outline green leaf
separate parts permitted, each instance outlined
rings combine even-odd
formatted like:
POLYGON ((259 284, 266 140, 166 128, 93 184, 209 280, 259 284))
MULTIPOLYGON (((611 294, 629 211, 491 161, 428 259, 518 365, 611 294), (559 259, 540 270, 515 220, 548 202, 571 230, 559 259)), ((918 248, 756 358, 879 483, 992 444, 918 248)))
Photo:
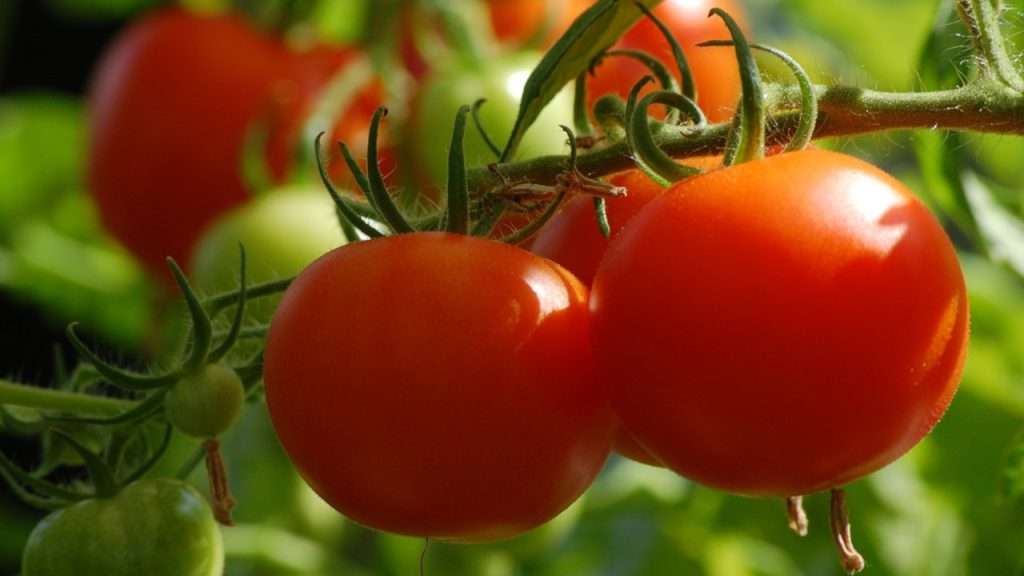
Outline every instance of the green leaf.
POLYGON ((995 261, 1006 265, 1020 277, 1024 279, 1024 222, 998 204, 987 186, 973 173, 968 172, 963 175, 963 186, 966 198, 972 210, 983 238, 988 247, 990 258, 995 261))
MULTIPOLYGON (((546 105, 564 86, 584 72, 595 57, 610 46, 643 15, 640 9, 630 0, 600 0, 579 17, 560 40, 551 48, 531 75, 525 85, 516 122, 502 156, 502 161, 507 161, 513 157, 524 135, 546 105)), ((661 0, 641 0, 648 8, 657 5, 661 0)))

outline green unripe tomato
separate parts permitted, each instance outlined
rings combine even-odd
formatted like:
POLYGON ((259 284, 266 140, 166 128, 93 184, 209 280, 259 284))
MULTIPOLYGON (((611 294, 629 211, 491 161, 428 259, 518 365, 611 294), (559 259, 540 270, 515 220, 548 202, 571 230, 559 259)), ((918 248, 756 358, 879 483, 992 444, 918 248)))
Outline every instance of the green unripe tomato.
MULTIPOLYGON (((432 71, 421 90, 414 113, 415 147, 423 163, 420 168, 433 183, 442 186, 447 183, 448 157, 457 110, 464 105, 471 105, 480 98, 488 100, 480 109, 480 122, 499 149, 505 145, 514 126, 524 85, 541 56, 531 53, 500 56, 479 66, 468 66, 456 59, 432 71)), ((559 124, 572 125, 572 95, 564 89, 547 106, 525 135, 518 150, 516 159, 527 159, 540 156, 567 153, 566 137, 559 124)), ((464 142, 467 167, 482 167, 497 160, 474 126, 467 125, 464 142)))
POLYGON ((207 365, 197 373, 184 377, 172 386, 165 399, 165 407, 168 419, 178 430, 187 435, 199 438, 210 438, 218 436, 229 428, 238 420, 245 397, 245 391, 241 379, 234 370, 223 364, 216 363, 207 365))
POLYGON ((112 498, 87 500, 50 514, 35 527, 24 550, 22 562, 22 576, 220 576, 223 571, 224 556, 221 535, 210 509, 200 494, 190 486, 177 480, 154 479, 139 481, 129 485, 112 498))
MULTIPOLYGON (((239 243, 245 245, 247 258, 247 282, 249 286, 295 275, 321 255, 345 243, 336 215, 333 201, 322 187, 316 185, 307 187, 290 187, 268 192, 228 214, 205 232, 192 256, 190 267, 195 286, 202 292, 209 294, 238 289, 239 243)), ((247 318, 263 323, 268 322, 279 298, 264 298, 247 302, 247 318)))

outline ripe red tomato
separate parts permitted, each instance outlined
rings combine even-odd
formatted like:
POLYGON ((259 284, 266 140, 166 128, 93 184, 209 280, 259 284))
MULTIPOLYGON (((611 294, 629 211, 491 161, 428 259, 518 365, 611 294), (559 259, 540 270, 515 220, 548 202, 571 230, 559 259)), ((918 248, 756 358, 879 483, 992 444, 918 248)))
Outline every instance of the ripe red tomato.
MULTIPOLYGON (((592 200, 588 197, 579 196, 569 201, 545 226, 535 237, 530 246, 531 251, 556 262, 571 272, 586 285, 590 286, 610 241, 599 232, 592 200)), ((626 188, 629 193, 625 197, 606 200, 607 212, 612 238, 618 235, 629 220, 651 201, 666 190, 638 170, 631 170, 609 178, 611 184, 626 188)), ((652 465, 659 465, 658 461, 623 430, 619 429, 615 436, 614 447, 617 452, 634 460, 652 465)), ((711 169, 721 164, 721 158, 716 157, 694 158, 689 164, 706 169, 711 169)))
POLYGON ((811 150, 775 156, 683 181, 645 207, 611 243, 595 279, 591 298, 592 330, 598 372, 610 385, 613 405, 627 430, 666 466, 703 484, 743 494, 787 496, 800 495, 843 485, 895 460, 928 433, 945 411, 957 387, 966 352, 969 308, 956 252, 938 222, 902 184, 871 165, 838 153, 811 150))
POLYGON ((467 541, 491 540, 513 536, 546 522, 570 505, 589 485, 608 455, 612 424, 606 396, 593 374, 587 322, 587 289, 561 267, 522 250, 493 241, 441 233, 418 233, 351 244, 328 253, 304 271, 285 295, 273 319, 266 347, 265 379, 268 407, 281 442, 300 472, 325 500, 357 522, 382 530, 411 535, 467 541))
MULTIPOLYGON (((698 92, 698 102, 710 122, 719 122, 730 118, 740 95, 740 81, 734 52, 720 48, 700 48, 696 44, 713 39, 730 39, 730 33, 721 19, 708 17, 709 11, 716 7, 725 10, 745 28, 743 7, 735 0, 664 0, 652 10, 673 32, 684 51, 698 92)), ((626 98, 634 84, 651 72, 639 62, 622 57, 607 58, 588 82, 588 94, 591 104, 600 96, 610 93, 626 98)), ((645 17, 625 34, 614 48, 641 50, 654 55, 672 70, 676 70, 671 49, 654 23, 645 17)), ((681 80, 676 72, 677 82, 681 80)))
MULTIPOLYGON (((548 16, 549 4, 546 0, 488 0, 490 19, 495 35, 500 41, 515 44, 529 40, 540 28, 548 16)), ((557 3, 556 21, 552 23, 551 29, 545 40, 550 45, 562 35, 576 18, 592 4, 592 0, 564 0, 557 3)))
MULTIPOLYGON (((354 53, 340 49, 320 47, 294 54, 278 40, 259 33, 237 16, 203 16, 176 9, 157 11, 135 23, 112 44, 99 65, 91 90, 89 182, 104 225, 139 259, 166 279, 164 260, 169 255, 184 263, 202 229, 220 214, 247 199, 239 169, 244 140, 254 121, 271 122, 267 158, 275 178, 284 175, 299 135, 298 126, 315 93, 354 53)), ((347 114, 366 123, 369 106, 361 99, 347 114)))
MULTIPOLYGON (((554 261, 565 267, 586 285, 590 286, 609 242, 599 230, 591 197, 579 196, 569 200, 535 237, 531 245, 531 251, 554 261)), ((666 190, 638 170, 632 170, 612 176, 608 181, 613 185, 625 188, 627 193, 626 197, 606 199, 606 204, 611 236, 615 237, 630 219, 652 200, 666 190)), ((687 164, 706 170, 711 170, 721 165, 721 157, 700 157, 689 160, 687 164)))

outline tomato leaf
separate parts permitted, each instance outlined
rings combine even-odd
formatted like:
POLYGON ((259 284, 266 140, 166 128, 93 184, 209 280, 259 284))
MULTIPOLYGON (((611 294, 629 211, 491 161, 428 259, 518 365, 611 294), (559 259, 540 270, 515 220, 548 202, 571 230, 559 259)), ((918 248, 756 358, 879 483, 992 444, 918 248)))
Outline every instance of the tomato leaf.
POLYGON ((1020 277, 1024 279, 1024 222, 1000 205, 994 198, 988 186, 972 173, 966 173, 963 177, 963 186, 967 200, 972 210, 982 237, 988 247, 990 258, 995 261, 1006 265, 1020 277))
MULTIPOLYGON (((523 136, 549 101, 567 84, 587 69, 592 59, 609 47, 643 15, 640 9, 630 0, 600 0, 579 17, 560 40, 549 50, 530 76, 525 84, 515 125, 503 152, 501 161, 507 161, 513 158, 523 136)), ((662 0, 641 0, 648 7, 654 6, 662 0)))

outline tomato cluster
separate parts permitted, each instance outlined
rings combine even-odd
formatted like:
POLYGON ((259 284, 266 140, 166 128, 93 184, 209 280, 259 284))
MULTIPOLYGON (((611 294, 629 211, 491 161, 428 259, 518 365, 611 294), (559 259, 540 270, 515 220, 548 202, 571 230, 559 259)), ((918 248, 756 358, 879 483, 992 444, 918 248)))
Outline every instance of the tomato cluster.
MULTIPOLYGON (((284 297, 251 310, 251 320, 268 330, 263 361, 266 398, 276 432, 297 469, 322 497, 345 515, 374 529, 455 541, 484 541, 512 537, 554 518, 586 490, 612 450, 717 488, 742 494, 791 497, 838 488, 895 460, 931 430, 952 400, 963 365, 968 333, 967 299, 955 251, 936 219, 902 184, 866 163, 834 152, 800 150, 728 167, 719 156, 692 161, 704 173, 664 189, 638 170, 609 178, 629 195, 606 200, 608 235, 602 235, 591 197, 572 197, 525 248, 441 229, 461 215, 449 211, 429 230, 399 227, 372 187, 392 183, 395 159, 412 160, 405 186, 426 190, 454 182, 452 167, 478 168, 494 162, 511 132, 524 83, 536 56, 504 52, 485 62, 464 57, 409 72, 421 77, 400 146, 412 144, 413 155, 389 154, 363 178, 351 178, 368 196, 349 190, 335 200, 290 189, 248 202, 238 166, 249 134, 261 125, 269 136, 261 153, 273 179, 285 177, 313 100, 357 51, 323 46, 295 50, 230 16, 202 17, 171 9, 149 17, 120 39, 100 68, 94 91, 91 184, 106 225, 145 262, 153 266, 168 256, 188 262, 206 292, 233 289, 236 242, 251 248, 256 282, 298 273, 284 297), (466 132, 460 162, 452 164, 447 138, 479 97, 479 126, 466 132), (352 224, 352 210, 366 239, 338 225, 334 207, 352 224)), ((710 7, 738 9, 729 1, 665 1, 654 12, 682 41, 703 108, 711 121, 728 120, 741 93, 737 71, 729 51, 700 50, 697 43, 728 36, 727 28, 705 17, 710 7)), ((190 380, 168 392, 167 409, 180 430, 206 437, 231 425, 238 411, 217 420, 216 398, 199 401, 190 380)), ((570 97, 556 96, 518 149, 520 159, 562 152, 566 142, 553 126, 573 118, 570 97)), ((543 3, 490 2, 493 32, 510 45, 538 28, 543 3)), ((588 84, 591 101, 606 94, 626 95, 644 71, 632 60, 613 56, 597 66, 588 84)), ((340 140, 363 141, 381 93, 373 81, 351 103, 334 132, 340 140)), ((658 27, 643 20, 616 45, 672 61, 658 27)), ((205 377, 223 382, 223 404, 239 405, 245 391, 220 364, 211 364, 205 377)), ((507 214, 498 227, 528 225, 507 214)), ((577 15, 586 3, 571 3, 562 15, 577 15)), ((572 165, 569 180, 586 178, 572 165)))

